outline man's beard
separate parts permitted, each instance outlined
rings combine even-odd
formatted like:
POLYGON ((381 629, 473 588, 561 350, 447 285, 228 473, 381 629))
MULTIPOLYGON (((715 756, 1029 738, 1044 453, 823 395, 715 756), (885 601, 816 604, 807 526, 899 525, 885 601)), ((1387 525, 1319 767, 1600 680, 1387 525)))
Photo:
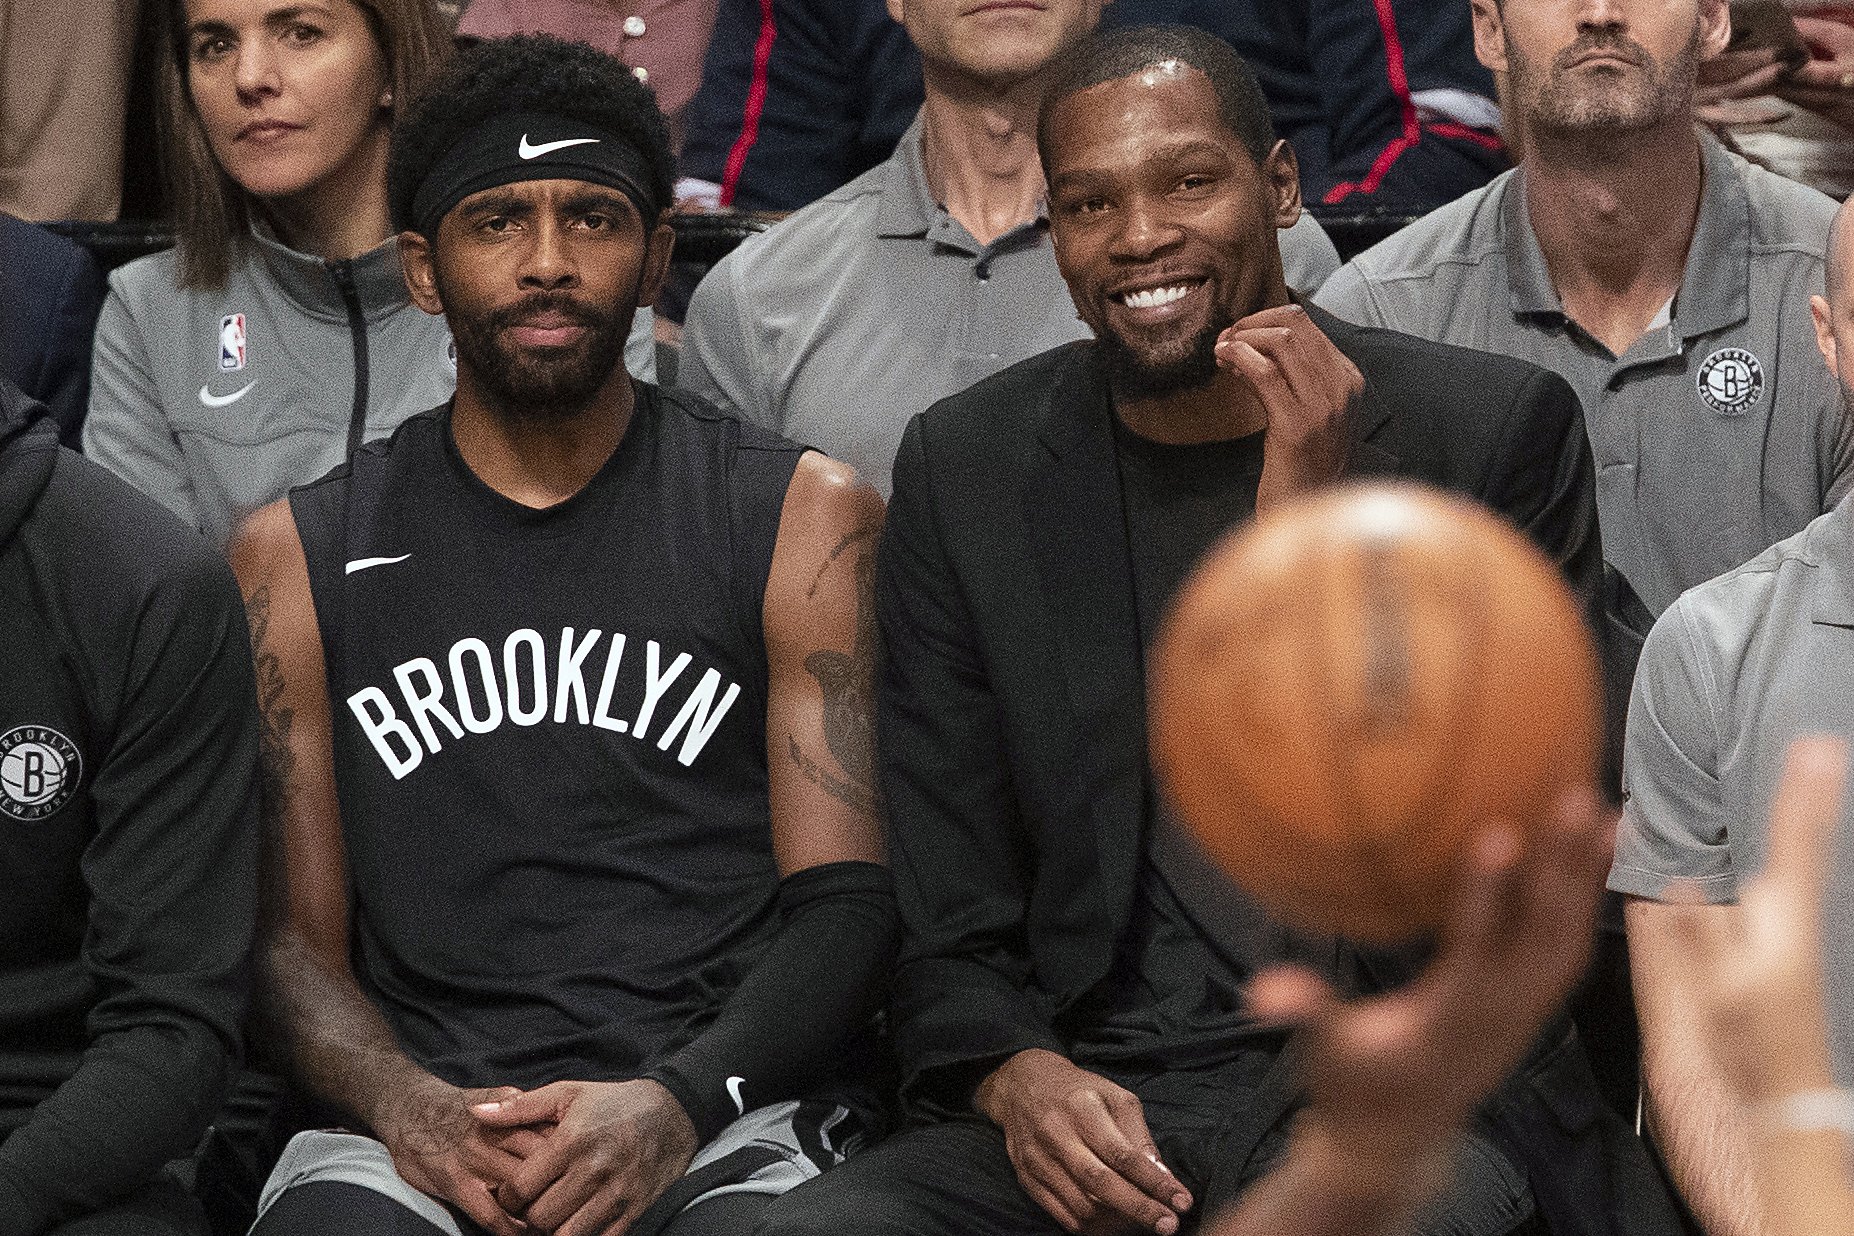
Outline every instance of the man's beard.
POLYGON ((466 365, 496 409, 516 419, 553 420, 574 416, 588 406, 621 363, 632 317, 578 299, 563 291, 535 292, 517 303, 479 315, 448 311, 447 319, 456 344, 460 364, 466 365), (507 341, 507 331, 543 313, 557 314, 588 330, 573 346, 556 349, 518 349, 507 341))
POLYGON ((1220 336, 1235 320, 1213 320, 1190 341, 1189 350, 1157 363, 1150 361, 1118 335, 1104 328, 1096 332, 1107 362, 1112 391, 1120 398, 1134 400, 1160 398, 1208 386, 1217 373, 1215 346, 1220 336))
POLYGON ((1511 47, 1507 47, 1512 90, 1523 123, 1536 132, 1569 136, 1624 133, 1654 129, 1677 117, 1691 117, 1701 38, 1698 26, 1682 52, 1665 64, 1652 59, 1640 44, 1619 34, 1599 31, 1583 36, 1556 56, 1545 74, 1511 47), (1625 89, 1596 75, 1576 85, 1566 78, 1572 60, 1595 50, 1612 50, 1631 57, 1641 69, 1641 78, 1625 89))

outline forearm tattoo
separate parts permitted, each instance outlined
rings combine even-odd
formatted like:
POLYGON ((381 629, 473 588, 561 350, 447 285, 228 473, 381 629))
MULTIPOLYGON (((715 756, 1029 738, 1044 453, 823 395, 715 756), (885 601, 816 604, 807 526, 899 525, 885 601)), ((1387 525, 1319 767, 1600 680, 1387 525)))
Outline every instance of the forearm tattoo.
POLYGON ((280 659, 268 642, 272 600, 269 586, 260 586, 245 598, 255 670, 259 711, 260 809, 268 831, 276 832, 286 812, 296 761, 290 742, 294 711, 281 703, 285 688, 280 659))
POLYGON ((871 526, 849 533, 838 543, 814 580, 808 595, 815 595, 826 573, 847 568, 853 572, 856 607, 854 645, 848 654, 835 649, 819 649, 808 655, 804 665, 820 687, 824 704, 823 727, 827 747, 844 776, 836 776, 801 749, 795 739, 790 742, 790 755, 806 777, 851 808, 872 816, 880 814, 880 796, 875 773, 874 685, 877 645, 874 599, 876 544, 881 529, 871 526))

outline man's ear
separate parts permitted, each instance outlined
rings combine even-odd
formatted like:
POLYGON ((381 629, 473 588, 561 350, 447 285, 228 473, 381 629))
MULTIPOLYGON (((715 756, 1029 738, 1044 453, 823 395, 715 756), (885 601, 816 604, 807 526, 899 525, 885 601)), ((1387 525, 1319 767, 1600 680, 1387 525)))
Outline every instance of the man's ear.
POLYGON ((660 295, 667 278, 675 241, 675 233, 670 221, 672 212, 666 210, 658 216, 658 220, 647 241, 642 276, 639 283, 638 308, 653 306, 660 295))
POLYGON ((438 293, 431 242, 420 232, 409 230, 399 235, 399 254, 406 283, 412 300, 422 310, 434 316, 442 316, 443 306, 438 293))
POLYGON ((1478 62, 1496 74, 1507 70, 1507 57, 1503 21, 1499 0, 1471 0, 1475 52, 1478 62))
POLYGON ((1275 200, 1274 220, 1277 230, 1291 228, 1299 219, 1303 208, 1297 156, 1291 144, 1285 139, 1278 139, 1260 168, 1275 200))
POLYGON ((1701 0, 1699 7, 1700 39, 1699 59, 1703 62, 1724 52, 1732 40, 1732 27, 1729 0, 1701 0))
POLYGON ((1834 333, 1830 306, 1822 295, 1813 295, 1810 300, 1810 308, 1818 348, 1831 374, 1839 380, 1838 350, 1834 333))

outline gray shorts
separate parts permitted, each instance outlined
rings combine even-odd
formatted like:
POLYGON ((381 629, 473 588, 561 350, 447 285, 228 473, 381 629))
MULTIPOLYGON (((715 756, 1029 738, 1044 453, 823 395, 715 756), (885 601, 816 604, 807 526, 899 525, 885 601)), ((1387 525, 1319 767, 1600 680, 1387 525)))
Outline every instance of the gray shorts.
MULTIPOLYGON (((847 1107, 828 1102, 788 1101, 752 1110, 727 1126, 695 1155, 686 1173, 645 1214, 661 1224, 690 1207, 715 1197, 739 1193, 777 1196, 835 1166, 862 1146, 864 1122, 847 1107)), ((457 1220, 444 1205, 406 1183, 395 1171, 387 1147, 371 1137, 335 1130, 301 1132, 291 1140, 263 1188, 258 1207, 259 1219, 289 1189, 321 1182, 336 1182, 363 1187, 401 1204, 449 1236, 465 1236, 457 1220)))

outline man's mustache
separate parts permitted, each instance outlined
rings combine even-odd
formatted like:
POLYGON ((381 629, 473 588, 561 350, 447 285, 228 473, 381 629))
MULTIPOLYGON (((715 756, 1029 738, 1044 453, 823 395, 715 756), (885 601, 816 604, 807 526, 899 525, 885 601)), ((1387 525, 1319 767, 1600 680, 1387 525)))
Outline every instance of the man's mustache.
POLYGON ((489 315, 488 324, 492 331, 521 326, 545 316, 561 317, 575 325, 596 328, 606 325, 612 320, 612 315, 600 313, 597 308, 566 293, 558 292, 534 293, 511 305, 495 310, 489 315))
POLYGON ((1608 53, 1640 65, 1648 65, 1652 59, 1640 44, 1615 31, 1595 31, 1580 37, 1571 45, 1560 52, 1554 59, 1554 67, 1560 71, 1567 69, 1578 59, 1596 53, 1608 53))

